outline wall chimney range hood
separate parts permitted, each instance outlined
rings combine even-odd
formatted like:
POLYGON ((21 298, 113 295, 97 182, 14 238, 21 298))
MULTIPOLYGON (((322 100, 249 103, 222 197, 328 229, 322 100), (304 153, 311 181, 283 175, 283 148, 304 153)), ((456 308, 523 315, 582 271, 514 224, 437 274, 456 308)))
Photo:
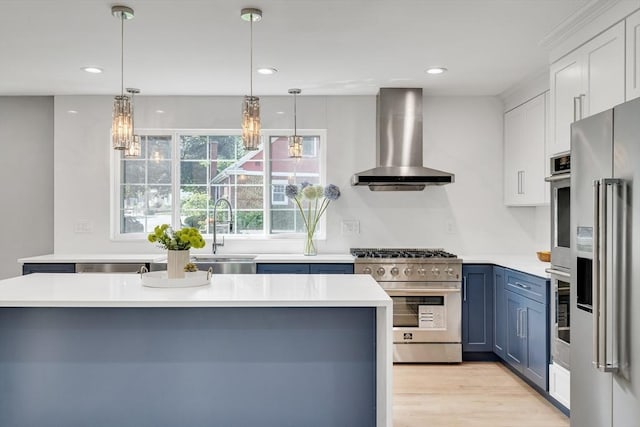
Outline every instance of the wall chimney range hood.
POLYGON ((381 88, 377 97, 376 167, 353 175, 351 181, 352 185, 367 185, 371 191, 416 191, 423 190, 426 185, 441 185, 454 182, 454 174, 422 166, 423 151, 422 88, 381 88))

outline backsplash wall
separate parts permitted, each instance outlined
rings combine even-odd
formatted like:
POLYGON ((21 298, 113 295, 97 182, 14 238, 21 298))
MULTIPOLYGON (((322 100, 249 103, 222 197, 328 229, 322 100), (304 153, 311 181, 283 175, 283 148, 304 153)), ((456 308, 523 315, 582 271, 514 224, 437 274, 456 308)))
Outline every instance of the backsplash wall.
MULTIPOLYGON (((326 181, 340 186, 343 196, 329 208, 327 219, 327 239, 319 242, 319 252, 346 252, 350 247, 365 246, 443 247, 459 254, 494 253, 530 253, 548 246, 548 221, 544 216, 544 208, 506 208, 502 202, 502 131, 503 103, 496 97, 424 97, 424 165, 456 173, 456 182, 446 186, 429 187, 421 192, 371 192, 365 187, 350 187, 351 174, 375 166, 375 96, 305 97, 298 99, 298 129, 327 129, 327 160, 326 181), (359 220, 359 235, 342 235, 341 220, 359 220)), ((55 253, 147 253, 160 251, 145 241, 117 242, 110 239, 110 170, 113 151, 110 147, 110 123, 112 98, 107 96, 55 96, 55 212, 55 253), (77 234, 74 230, 77 223, 88 224, 90 231, 77 234)), ((239 126, 240 97, 188 97, 184 96, 150 97, 138 96, 136 100, 136 126, 140 128, 233 129, 239 126)), ((232 253, 255 252, 302 252, 302 239, 259 239, 251 240, 227 238, 221 252, 232 253)), ((291 98, 286 97, 262 97, 262 120, 264 129, 290 129, 292 120, 290 116, 291 98)))

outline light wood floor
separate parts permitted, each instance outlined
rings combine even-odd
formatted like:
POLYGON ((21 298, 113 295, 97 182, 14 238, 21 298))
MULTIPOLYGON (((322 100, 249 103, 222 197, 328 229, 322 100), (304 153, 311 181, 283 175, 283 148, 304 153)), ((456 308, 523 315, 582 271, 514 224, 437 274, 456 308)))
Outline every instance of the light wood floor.
POLYGON ((399 364, 393 366, 394 398, 393 411, 394 427, 564 427, 570 426, 568 418, 501 364, 497 362, 466 362, 459 365, 430 365, 426 364, 408 365, 399 364))

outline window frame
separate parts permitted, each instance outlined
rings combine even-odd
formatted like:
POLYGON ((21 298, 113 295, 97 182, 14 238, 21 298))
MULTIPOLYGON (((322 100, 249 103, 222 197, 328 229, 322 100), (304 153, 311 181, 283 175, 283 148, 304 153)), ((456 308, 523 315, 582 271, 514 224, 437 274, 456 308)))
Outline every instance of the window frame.
MULTIPOLYGON (((262 233, 250 234, 227 234, 225 238, 236 240, 260 240, 301 238, 305 234, 301 232, 290 232, 272 233, 271 212, 274 205, 271 197, 272 191, 272 183, 281 181, 286 184, 287 179, 282 179, 277 175, 272 177, 271 158, 271 142, 274 137, 289 137, 291 129, 263 129, 261 133, 261 142, 264 153, 263 182, 263 228, 262 233)), ((237 136, 241 135, 241 129, 189 129, 179 128, 171 129, 146 128, 135 130, 139 136, 169 136, 171 140, 171 192, 173 204, 171 212, 172 222, 171 226, 176 226, 176 218, 180 218, 180 150, 179 143, 181 135, 210 135, 237 136)), ((120 229, 121 168, 122 164, 120 150, 111 150, 110 170, 111 174, 110 203, 110 236, 112 241, 125 242, 135 242, 146 241, 148 232, 122 233, 120 229)), ((319 140, 315 148, 315 157, 319 157, 319 182, 326 184, 327 157, 326 159, 327 133, 326 129, 297 129, 298 136, 318 136, 319 140)), ((326 221, 327 213, 320 219, 320 230, 315 237, 320 240, 326 239, 326 221)), ((287 177, 296 176, 304 176, 293 171, 282 174, 287 177)), ((205 234, 205 238, 210 238, 211 234, 205 234)))

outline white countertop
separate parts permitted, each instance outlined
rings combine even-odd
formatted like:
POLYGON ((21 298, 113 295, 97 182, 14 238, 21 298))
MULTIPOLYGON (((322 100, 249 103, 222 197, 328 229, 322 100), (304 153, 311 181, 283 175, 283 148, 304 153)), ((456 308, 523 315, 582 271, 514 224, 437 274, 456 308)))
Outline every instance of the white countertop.
POLYGON ((38 273, 0 281, 0 307, 386 307, 391 308, 391 299, 370 276, 362 275, 213 275, 210 285, 188 288, 150 288, 142 286, 140 276, 136 274, 82 274, 66 273, 44 274, 38 273))
MULTIPOLYGON (((158 253, 153 254, 51 254, 17 259, 20 264, 30 263, 149 263, 158 261, 165 258, 166 254, 158 253)), ((255 263, 353 263, 355 258, 349 254, 339 253, 337 254, 321 254, 314 256, 305 256, 301 254, 256 254, 255 263)), ((232 256, 237 254, 226 254, 222 251, 218 256, 232 256)), ((200 254, 201 252, 192 252, 192 254, 200 254)))
MULTIPOLYGON (((162 260, 166 255, 161 253, 153 254, 53 254, 17 259, 20 264, 29 263, 149 263, 162 260)), ((506 254, 476 255, 459 255, 465 264, 493 264, 535 275, 544 278, 550 278, 545 269, 550 267, 549 263, 539 261, 533 253, 531 256, 506 254)), ((255 259, 255 263, 353 263, 355 259, 351 254, 337 253, 339 254, 321 254, 314 256, 305 256, 301 254, 258 254, 255 259)), ((219 253, 218 256, 233 256, 234 254, 219 253)), ((201 252, 192 252, 196 255, 201 252)))
POLYGON ((530 274, 544 278, 550 278, 549 274, 545 272, 545 269, 550 268, 550 263, 539 261, 534 252, 531 256, 519 255, 462 255, 458 256, 463 260, 463 264, 493 264, 530 274))

